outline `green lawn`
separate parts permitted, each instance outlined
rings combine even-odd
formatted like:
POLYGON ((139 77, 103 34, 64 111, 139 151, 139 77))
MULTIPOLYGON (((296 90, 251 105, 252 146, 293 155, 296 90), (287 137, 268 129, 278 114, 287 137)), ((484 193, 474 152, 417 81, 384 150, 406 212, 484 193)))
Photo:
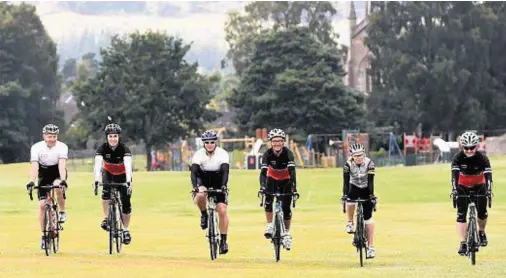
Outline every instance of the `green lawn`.
POLYGON ((199 227, 199 213, 191 201, 189 172, 136 172, 133 198, 132 244, 125 247, 120 255, 108 255, 108 235, 98 227, 102 219, 99 196, 92 195, 92 172, 69 172, 69 190, 67 195, 68 219, 61 240, 61 253, 47 258, 39 247, 40 237, 37 219, 37 203, 30 201, 24 187, 28 177, 29 164, 0 165, 0 217, 2 225, 0 232, 0 277, 171 277, 457 277, 505 277, 506 223, 506 196, 502 183, 506 176, 506 158, 493 158, 495 189, 494 205, 489 214, 489 245, 477 253, 477 266, 471 266, 468 258, 457 256, 458 240, 455 228, 456 213, 449 198, 450 188, 450 165, 379 168, 376 175, 376 193, 380 199, 375 217, 377 235, 375 244, 378 257, 366 261, 364 267, 360 268, 357 254, 351 243, 351 236, 344 232, 345 217, 339 199, 341 195, 342 169, 307 169, 298 171, 298 186, 301 197, 294 210, 293 235, 293 249, 288 252, 283 250, 280 262, 275 263, 272 245, 263 238, 264 214, 257 198, 258 171, 234 170, 230 176, 230 221, 229 242, 230 252, 214 261, 210 260, 205 234, 199 227))

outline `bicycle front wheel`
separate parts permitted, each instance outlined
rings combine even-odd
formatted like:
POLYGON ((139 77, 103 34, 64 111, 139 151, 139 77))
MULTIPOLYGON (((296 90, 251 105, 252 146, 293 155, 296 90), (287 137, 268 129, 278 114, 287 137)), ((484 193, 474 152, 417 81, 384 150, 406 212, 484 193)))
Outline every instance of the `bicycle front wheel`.
POLYGON ((51 252, 52 233, 51 232, 51 224, 53 220, 51 217, 51 213, 52 213, 51 209, 49 205, 46 205, 44 211, 44 240, 45 250, 46 256, 49 256, 51 252))
POLYGON ((109 208, 108 222, 109 226, 109 254, 111 254, 113 253, 114 245, 114 238, 116 231, 115 219, 114 210, 114 206, 111 205, 109 208))
POLYGON ((215 260, 217 257, 217 250, 218 246, 217 241, 215 221, 215 212, 212 210, 209 211, 208 224, 208 236, 210 248, 210 252, 211 260, 215 260))
POLYGON ((281 243, 281 233, 282 228, 280 220, 281 221, 283 221, 279 214, 276 214, 275 219, 275 224, 274 226, 275 230, 272 240, 274 246, 275 252, 275 257, 277 263, 280 259, 281 243))
POLYGON ((123 238, 122 222, 122 218, 119 210, 119 206, 117 204, 115 207, 115 216, 116 214, 115 221, 116 230, 115 237, 116 249, 117 253, 120 253, 122 248, 123 238))
POLYGON ((364 224, 363 219, 362 217, 358 217, 357 222, 357 226, 355 239, 356 243, 356 247, 359 254, 360 266, 363 267, 363 263, 365 248, 366 248, 364 238, 364 224))

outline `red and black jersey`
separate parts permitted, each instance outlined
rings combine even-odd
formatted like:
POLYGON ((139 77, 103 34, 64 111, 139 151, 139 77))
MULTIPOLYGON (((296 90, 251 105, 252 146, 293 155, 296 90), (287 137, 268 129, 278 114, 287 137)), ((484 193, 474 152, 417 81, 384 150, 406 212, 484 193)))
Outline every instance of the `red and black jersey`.
POLYGON ((260 183, 265 184, 266 177, 276 180, 291 180, 295 184, 296 180, 295 169, 295 165, 293 152, 286 147, 283 147, 281 151, 277 153, 271 148, 266 151, 263 155, 262 160, 262 164, 260 178, 260 183))
POLYGON ((99 155, 103 157, 103 169, 109 173, 113 175, 121 175, 126 173, 124 162, 124 156, 131 156, 131 152, 129 148, 124 144, 120 142, 117 147, 113 149, 106 143, 102 144, 97 150, 96 155, 99 155))
POLYGON ((487 156, 481 152, 476 152, 472 157, 467 157, 463 151, 461 151, 454 156, 451 166, 452 174, 452 179, 455 185, 460 185, 466 187, 472 187, 480 184, 484 184, 488 181, 492 181, 492 171, 491 166, 489 160, 487 156))

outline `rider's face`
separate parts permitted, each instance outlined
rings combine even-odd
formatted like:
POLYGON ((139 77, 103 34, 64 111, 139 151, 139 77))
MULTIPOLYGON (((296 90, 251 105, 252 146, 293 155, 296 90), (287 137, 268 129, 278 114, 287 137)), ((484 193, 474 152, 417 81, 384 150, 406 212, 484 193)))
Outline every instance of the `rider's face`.
POLYGON ((54 146, 57 140, 58 136, 59 135, 53 134, 43 134, 43 136, 44 140, 49 147, 50 147, 54 146))
POLYGON ((107 136, 107 140, 109 145, 115 147, 113 146, 117 146, 119 139, 119 135, 117 134, 108 134, 107 136))
POLYGON ((276 137, 278 138, 273 138, 271 141, 271 143, 273 150, 278 152, 279 151, 283 148, 284 144, 284 139, 280 137, 276 137))
POLYGON ((362 152, 360 153, 358 153, 353 155, 353 159, 355 162, 355 163, 359 164, 363 163, 364 157, 364 153, 362 152))
POLYGON ((204 142, 204 146, 206 150, 206 151, 211 152, 213 152, 215 150, 216 146, 216 141, 204 141, 203 144, 204 142))
POLYGON ((476 146, 471 146, 473 147, 463 147, 464 153, 467 157, 470 157, 475 155, 476 151, 476 146))

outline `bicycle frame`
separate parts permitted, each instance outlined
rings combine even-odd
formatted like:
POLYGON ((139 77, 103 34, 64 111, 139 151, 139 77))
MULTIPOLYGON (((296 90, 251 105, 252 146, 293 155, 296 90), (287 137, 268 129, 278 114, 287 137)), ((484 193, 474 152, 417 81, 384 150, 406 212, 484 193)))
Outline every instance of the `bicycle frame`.
MULTIPOLYGON (((363 203, 370 202, 370 199, 363 199, 359 198, 355 200, 349 199, 343 200, 343 212, 346 213, 346 205, 348 202, 352 203, 356 203, 356 228, 354 233, 353 244, 356 248, 359 254, 360 264, 363 268, 363 254, 366 250, 368 245, 368 236, 364 218, 363 215, 363 203)), ((377 204, 373 203, 373 210, 376 211, 376 205, 377 204)))
MULTIPOLYGON (((46 198, 44 201, 44 209, 45 227, 43 232, 45 241, 45 250, 46 256, 49 256, 51 248, 52 247, 54 253, 57 253, 59 250, 59 231, 64 230, 59 220, 59 209, 58 204, 55 197, 55 189, 62 187, 59 185, 54 185, 50 184, 48 185, 36 186, 31 189, 29 193, 30 200, 33 201, 33 197, 32 192, 33 189, 50 189, 46 194, 46 198)), ((63 189, 62 193, 65 200, 66 198, 65 191, 63 189)))
POLYGON ((285 225, 282 208, 283 197, 288 196, 293 196, 292 201, 292 206, 294 207, 296 206, 296 202, 299 196, 299 193, 281 193, 277 192, 273 193, 268 193, 259 191, 258 194, 262 196, 260 206, 263 207, 265 198, 265 196, 273 196, 274 198, 275 206, 274 211, 274 215, 272 221, 273 229, 273 233, 271 239, 271 243, 274 245, 276 262, 280 260, 280 250, 282 235, 285 231, 285 225))
POLYGON ((467 251, 467 255, 471 261, 471 265, 475 265, 476 261, 476 253, 479 249, 481 243, 480 238, 478 234, 477 215, 477 205, 476 207, 477 198, 482 197, 487 197, 489 209, 491 206, 491 196, 484 194, 475 194, 475 191, 469 191, 469 195, 456 195, 454 199, 454 209, 456 206, 456 202, 458 198, 465 198, 469 200, 468 206, 469 216, 469 222, 467 228, 466 235, 467 251))

